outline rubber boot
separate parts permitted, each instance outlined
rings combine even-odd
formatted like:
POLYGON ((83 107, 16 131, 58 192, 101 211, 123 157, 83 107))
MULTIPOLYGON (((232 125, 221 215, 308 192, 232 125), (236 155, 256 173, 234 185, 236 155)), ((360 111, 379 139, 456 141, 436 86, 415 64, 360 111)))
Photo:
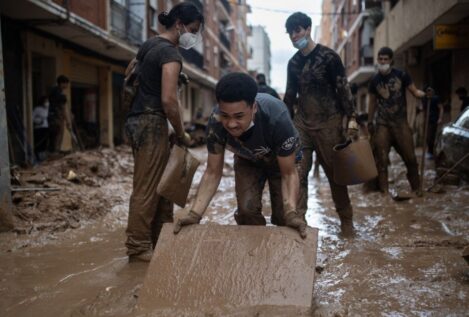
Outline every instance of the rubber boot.
POLYGON ((341 235, 345 238, 352 238, 355 236, 355 232, 353 224, 353 210, 351 204, 347 207, 339 210, 338 208, 337 212, 338 212, 341 223, 341 235))

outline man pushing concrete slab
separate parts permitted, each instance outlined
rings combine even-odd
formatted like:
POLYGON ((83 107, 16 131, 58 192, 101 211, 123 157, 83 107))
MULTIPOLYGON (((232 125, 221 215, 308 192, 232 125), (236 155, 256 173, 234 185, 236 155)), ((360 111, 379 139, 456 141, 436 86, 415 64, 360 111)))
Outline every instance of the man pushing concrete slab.
POLYGON ((174 227, 174 233, 177 234, 183 226, 199 223, 218 187, 222 176, 225 148, 234 153, 235 188, 237 200, 237 210, 234 217, 238 225, 253 225, 266 226, 266 221, 262 213, 262 193, 266 182, 268 180, 272 210, 271 223, 280 226, 286 226, 297 230, 302 238, 306 238, 306 220, 296 211, 299 188, 299 179, 295 164, 301 156, 298 133, 291 120, 288 110, 283 102, 267 94, 257 93, 257 84, 249 75, 242 73, 231 73, 221 78, 216 87, 216 96, 218 104, 211 115, 207 128, 207 144, 208 152, 207 167, 200 183, 196 197, 189 212, 177 221, 174 227))

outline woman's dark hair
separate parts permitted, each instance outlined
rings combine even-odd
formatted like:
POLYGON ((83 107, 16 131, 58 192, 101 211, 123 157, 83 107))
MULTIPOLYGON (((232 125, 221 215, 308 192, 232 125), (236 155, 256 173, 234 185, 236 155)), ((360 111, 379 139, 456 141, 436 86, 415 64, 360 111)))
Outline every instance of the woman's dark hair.
POLYGON ((167 12, 163 12, 158 15, 158 19, 161 24, 167 29, 171 28, 175 23, 178 18, 185 26, 195 21, 199 21, 203 27, 204 23, 204 18, 202 14, 195 5, 187 2, 183 2, 178 4, 171 9, 169 13, 167 12))
POLYGON ((303 27, 305 30, 312 25, 312 21, 310 17, 309 17, 305 14, 301 12, 295 12, 287 18, 285 26, 287 31, 287 33, 291 34, 292 32, 297 30, 299 27, 303 27))
POLYGON ((255 98, 257 94, 258 88, 256 83, 254 79, 250 76, 244 73, 234 72, 235 73, 230 73, 222 77, 216 86, 215 91, 217 102, 223 101, 224 102, 235 102, 244 101, 250 106, 254 105, 255 98))

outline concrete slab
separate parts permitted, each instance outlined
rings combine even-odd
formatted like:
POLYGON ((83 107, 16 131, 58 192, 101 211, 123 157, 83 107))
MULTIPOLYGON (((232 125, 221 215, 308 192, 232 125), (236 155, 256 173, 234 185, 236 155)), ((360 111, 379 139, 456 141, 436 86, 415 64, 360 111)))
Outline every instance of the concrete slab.
POLYGON ((141 311, 152 312, 156 310, 165 311, 175 309, 203 313, 226 312, 233 308, 237 310, 253 307, 296 307, 303 310, 311 308, 312 303, 313 287, 316 258, 318 229, 308 228, 308 237, 303 241, 295 230, 284 227, 198 225, 186 227, 176 236, 172 234, 173 224, 165 224, 162 231, 139 296, 138 306, 141 311))

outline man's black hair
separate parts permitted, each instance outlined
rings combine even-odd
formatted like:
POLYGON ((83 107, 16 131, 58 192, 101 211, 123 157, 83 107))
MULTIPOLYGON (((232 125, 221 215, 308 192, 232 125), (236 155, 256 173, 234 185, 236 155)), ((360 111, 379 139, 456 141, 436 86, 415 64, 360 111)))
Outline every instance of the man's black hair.
POLYGON ((259 73, 258 75, 257 73, 256 79, 259 84, 266 84, 266 78, 264 74, 263 73, 259 73))
POLYGON ((469 93, 468 92, 466 88, 461 86, 462 87, 458 87, 455 92, 456 94, 460 94, 465 96, 469 93))
POLYGON ((187 25, 198 20, 203 28, 204 24, 204 16, 194 4, 187 2, 182 2, 173 7, 169 12, 163 12, 158 15, 158 19, 161 24, 165 26, 165 28, 170 29, 175 23, 178 18, 184 25, 187 25))
POLYGON ((393 50, 391 48, 387 47, 382 47, 378 52, 378 56, 382 55, 386 55, 387 56, 391 59, 393 58, 393 50))
POLYGON ((296 30, 300 27, 302 27, 306 29, 312 25, 312 21, 310 17, 309 17, 305 14, 301 12, 295 12, 287 18, 285 25, 287 32, 287 33, 291 34, 292 32, 296 30))
POLYGON ((255 98, 257 94, 257 85, 254 79, 250 76, 244 73, 234 72, 235 73, 230 73, 222 77, 219 81, 216 86, 215 91, 217 102, 235 102, 244 101, 250 106, 254 105, 255 98))
POLYGON ((57 77, 57 84, 68 83, 69 83, 69 81, 68 77, 64 76, 65 75, 61 75, 57 77))

